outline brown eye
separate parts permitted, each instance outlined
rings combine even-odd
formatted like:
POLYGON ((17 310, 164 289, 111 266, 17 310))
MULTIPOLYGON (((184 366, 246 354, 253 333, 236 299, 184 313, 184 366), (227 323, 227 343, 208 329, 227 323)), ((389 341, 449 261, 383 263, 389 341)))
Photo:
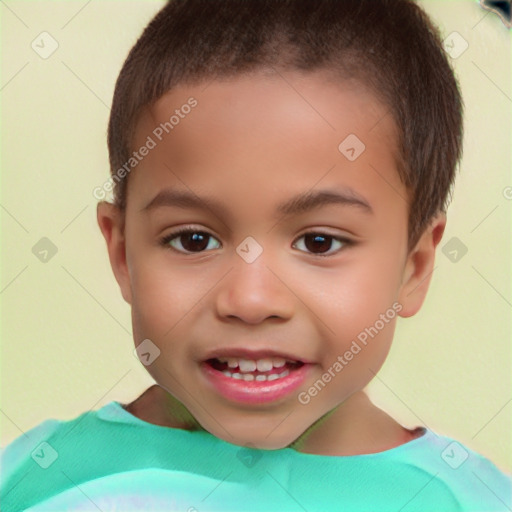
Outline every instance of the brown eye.
POLYGON ((323 253, 329 250, 332 243, 332 237, 328 236, 318 235, 305 235, 305 245, 308 250, 312 252, 318 252, 323 253))
MULTIPOLYGON (((304 239, 303 244, 296 243, 295 246, 301 245, 304 247, 306 252, 309 252, 315 255, 323 256, 325 254, 329 255, 338 252, 342 248, 351 244, 352 242, 347 239, 323 233, 310 232, 312 233, 307 233, 301 236, 298 240, 304 239), (333 243, 338 244, 337 250, 329 252, 333 244, 333 243)), ((301 250, 304 250, 303 248, 297 247, 301 250)))
POLYGON ((211 247, 211 241, 216 240, 213 236, 206 232, 192 229, 185 229, 174 233, 171 233, 162 240, 162 245, 169 246, 180 252, 191 253, 202 252, 207 249, 218 248, 216 247, 211 247))

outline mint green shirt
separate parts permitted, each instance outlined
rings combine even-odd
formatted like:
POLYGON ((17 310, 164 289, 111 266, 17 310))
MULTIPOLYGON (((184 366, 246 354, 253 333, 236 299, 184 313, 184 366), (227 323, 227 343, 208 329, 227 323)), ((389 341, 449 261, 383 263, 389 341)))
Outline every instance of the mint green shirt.
POLYGON ((26 510, 32 512, 55 511, 136 511, 229 512, 233 511, 298 512, 358 511, 373 512, 442 512, 446 511, 505 512, 511 510, 511 476, 500 471, 492 462, 457 442, 425 428, 422 436, 395 448, 374 454, 347 456, 327 456, 301 453, 291 448, 262 450, 230 444, 204 431, 188 431, 154 425, 137 418, 113 401, 96 411, 89 411, 69 421, 49 419, 20 436, 2 450, 0 505, 2 512, 26 510))

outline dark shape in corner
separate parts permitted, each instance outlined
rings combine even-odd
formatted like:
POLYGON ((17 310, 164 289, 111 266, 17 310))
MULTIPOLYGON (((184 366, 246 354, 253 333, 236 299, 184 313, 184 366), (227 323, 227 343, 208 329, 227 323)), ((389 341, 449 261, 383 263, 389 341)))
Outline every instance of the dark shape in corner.
POLYGON ((511 28, 512 25, 511 20, 511 0, 499 1, 484 0, 480 0, 480 5, 485 9, 493 12, 499 16, 507 28, 511 28))

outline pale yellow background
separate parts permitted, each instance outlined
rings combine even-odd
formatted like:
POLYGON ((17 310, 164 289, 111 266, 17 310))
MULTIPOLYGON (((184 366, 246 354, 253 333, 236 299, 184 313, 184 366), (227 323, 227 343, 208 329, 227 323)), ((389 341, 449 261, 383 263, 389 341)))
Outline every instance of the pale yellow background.
MULTIPOLYGON (((1 446, 47 418, 68 419, 113 400, 131 401, 153 381, 133 353, 129 307, 123 301, 108 263, 105 245, 96 224, 93 189, 108 178, 106 128, 115 79, 127 53, 150 18, 164 4, 160 1, 10 1, 0 4, 3 55, 1 85, 2 111, 2 271, 0 281, 2 308, 1 446), (31 49, 31 42, 45 30, 59 42, 59 49, 45 61, 31 49), (59 250, 48 263, 41 263, 30 250, 41 237, 49 237, 59 250)), ((439 251, 429 296, 422 311, 412 319, 400 320, 390 357, 370 388, 372 398, 406 426, 425 424, 438 433, 451 436, 494 460, 503 469, 511 471, 511 316, 510 255, 511 211, 510 189, 512 185, 510 147, 512 115, 511 72, 511 36, 497 16, 485 13, 474 0, 421 2, 440 26, 444 37, 456 30, 470 45, 455 62, 466 106, 465 151, 448 217, 448 229, 442 244, 457 236, 468 248, 468 253, 455 264, 439 251)))

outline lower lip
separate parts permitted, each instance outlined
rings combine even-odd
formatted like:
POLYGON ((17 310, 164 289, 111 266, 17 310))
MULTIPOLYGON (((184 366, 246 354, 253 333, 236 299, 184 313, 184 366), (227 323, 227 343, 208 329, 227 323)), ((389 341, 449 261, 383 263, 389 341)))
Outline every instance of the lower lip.
POLYGON ((289 375, 272 381, 247 381, 226 376, 220 371, 215 369, 204 361, 201 366, 203 372, 208 380, 218 393, 230 400, 238 402, 251 404, 272 402, 282 398, 290 394, 300 386, 305 381, 313 364, 304 364, 297 369, 290 371, 289 375))

